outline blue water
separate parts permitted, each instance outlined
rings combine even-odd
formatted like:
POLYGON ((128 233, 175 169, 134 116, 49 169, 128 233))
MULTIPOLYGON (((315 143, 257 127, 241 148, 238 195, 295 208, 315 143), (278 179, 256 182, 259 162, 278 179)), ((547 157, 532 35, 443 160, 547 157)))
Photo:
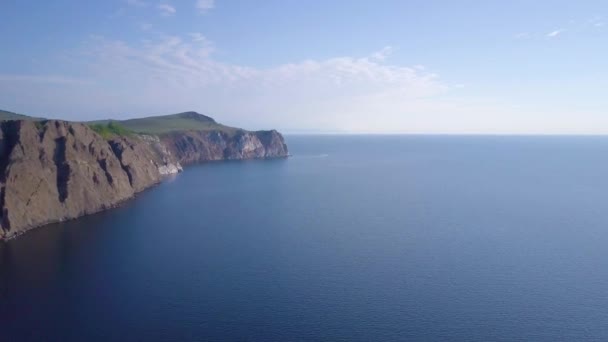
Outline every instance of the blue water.
POLYGON ((293 157, 287 160, 216 163, 194 166, 118 209, 34 231, 0 246, 0 341, 399 341, 500 340, 559 341, 608 340, 608 137, 552 137, 292 136, 287 138, 293 157))

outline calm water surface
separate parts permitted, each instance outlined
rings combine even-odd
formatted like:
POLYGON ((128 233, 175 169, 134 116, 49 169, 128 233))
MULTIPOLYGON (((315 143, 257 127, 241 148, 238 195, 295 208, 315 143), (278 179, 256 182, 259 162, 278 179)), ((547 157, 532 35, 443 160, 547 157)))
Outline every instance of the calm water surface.
POLYGON ((142 194, 119 209, 34 231, 0 246, 0 341, 391 341, 506 340, 555 341, 608 340, 608 137, 469 137, 379 136, 373 137, 292 136, 287 138, 293 157, 287 160, 215 163, 190 167, 185 172, 142 194))

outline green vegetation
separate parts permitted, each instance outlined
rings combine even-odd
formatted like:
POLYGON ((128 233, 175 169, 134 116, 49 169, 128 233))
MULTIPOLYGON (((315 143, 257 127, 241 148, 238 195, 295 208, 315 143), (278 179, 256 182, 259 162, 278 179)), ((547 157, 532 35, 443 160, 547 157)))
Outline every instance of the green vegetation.
POLYGON ((133 132, 160 135, 177 131, 186 131, 191 130, 202 131, 217 130, 226 132, 230 134, 234 133, 238 129, 231 127, 219 124, 209 117, 195 112, 186 112, 177 114, 124 120, 119 123, 133 132))
MULTIPOLYGON (((176 114, 125 120, 112 122, 118 122, 124 127, 133 132, 138 133, 160 135, 177 131, 186 131, 190 130, 201 131, 205 131, 216 130, 223 131, 229 134, 233 134, 239 129, 232 127, 226 126, 218 123, 213 119, 207 116, 194 112, 186 112, 176 114)), ((110 121, 97 121, 88 124, 106 124, 110 121)))
POLYGON ((105 139, 110 138, 114 136, 128 136, 132 134, 132 131, 113 121, 110 121, 105 124, 100 123, 96 124, 90 124, 91 129, 100 135, 105 139))
MULTIPOLYGON (((125 120, 103 120, 86 122, 92 129, 105 138, 116 136, 120 136, 129 135, 135 133, 159 135, 182 131, 222 131, 232 136, 240 129, 220 124, 210 117, 194 112, 184 112, 176 114, 125 120)), ((28 120, 44 122, 45 119, 28 116, 7 111, 0 110, 0 121, 7 120, 28 120)))
POLYGON ((8 111, 0 110, 0 121, 15 120, 25 120, 38 121, 43 120, 42 118, 38 118, 12 112, 8 111))

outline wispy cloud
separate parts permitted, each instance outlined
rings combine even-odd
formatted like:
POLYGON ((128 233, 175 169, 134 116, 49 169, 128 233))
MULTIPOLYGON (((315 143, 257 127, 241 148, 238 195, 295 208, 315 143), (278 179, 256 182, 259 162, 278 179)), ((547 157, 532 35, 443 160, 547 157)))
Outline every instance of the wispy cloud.
POLYGON ((251 82, 260 85, 283 85, 287 84, 300 85, 305 81, 317 84, 312 89, 331 87, 341 87, 342 91, 351 86, 358 89, 378 87, 397 87, 408 88, 412 90, 404 96, 415 96, 427 94, 429 89, 440 90, 444 88, 436 75, 421 68, 396 66, 385 63, 386 58, 393 48, 386 47, 365 57, 337 57, 324 60, 308 60, 280 65, 269 69, 262 69, 220 62, 213 58, 213 43, 200 33, 191 33, 188 40, 178 36, 163 36, 155 42, 146 42, 140 45, 132 45, 122 41, 108 40, 101 37, 95 38, 95 43, 88 52, 92 56, 101 56, 95 62, 96 66, 112 73, 122 73, 122 68, 160 78, 177 83, 182 82, 199 86, 214 84, 226 84, 237 85, 251 82), (111 70, 106 68, 120 68, 111 70))
MULTIPOLYGON (((276 127, 290 127, 361 130, 367 128, 381 129, 381 125, 391 121, 391 128, 398 128, 394 122, 404 122, 403 116, 420 115, 429 110, 447 110, 443 105, 439 108, 432 105, 435 97, 450 91, 451 87, 433 72, 419 66, 406 66, 386 62, 392 50, 389 46, 363 56, 340 56, 324 59, 310 59, 263 68, 219 61, 215 56, 213 43, 199 32, 181 36, 159 36, 154 40, 131 43, 94 36, 79 53, 70 59, 70 67, 78 70, 86 79, 95 80, 95 85, 81 89, 41 88, 34 87, 40 106, 49 106, 53 103, 70 103, 69 111, 79 111, 80 115, 91 108, 103 113, 161 113, 189 109, 222 114, 218 119, 229 124, 238 124, 249 128, 276 127), (377 120, 377 115, 385 116, 387 120, 377 120)), ((28 88, 26 83, 16 92, 28 88)))
POLYGON ((587 22, 593 27, 598 28, 604 27, 606 24, 602 17, 597 16, 592 18, 587 22))
POLYGON ((550 38, 554 38, 558 36, 564 32, 566 30, 560 29, 556 29, 558 30, 554 30, 546 34, 546 37, 550 38))
POLYGON ((214 0, 197 0, 195 5, 197 9, 200 13, 205 13, 210 10, 214 8, 215 5, 214 0))
POLYGON ((534 39, 538 40, 547 39, 554 39, 567 34, 571 36, 587 34, 594 34, 601 33, 606 25, 606 21, 600 16, 596 16, 586 19, 577 19, 579 20, 572 19, 567 22, 560 25, 561 27, 555 29, 548 32, 534 31, 533 30, 520 32, 512 36, 516 39, 534 39))
POLYGON ((171 16, 175 14, 176 12, 176 10, 174 6, 164 3, 160 4, 156 7, 162 12, 160 13, 164 16, 171 16))
POLYGON ((213 46, 213 43, 202 34, 198 32, 193 32, 195 33, 190 33, 189 36, 190 36, 192 41, 197 43, 204 44, 208 46, 213 46))
MULTIPOLYGON (((537 109, 528 107, 515 108, 516 103, 466 96, 470 89, 462 89, 462 84, 448 82, 430 69, 417 65, 403 65, 388 57, 393 51, 389 46, 360 56, 338 56, 321 59, 310 59, 264 67, 257 67, 220 61, 214 52, 213 43, 201 33, 196 32, 181 36, 158 35, 150 40, 131 42, 95 36, 68 59, 51 65, 54 69, 77 70, 80 79, 57 75, 0 75, 0 101, 11 108, 26 108, 29 113, 43 112, 71 119, 84 120, 110 116, 120 118, 194 110, 204 112, 227 124, 253 129, 272 127, 285 130, 372 132, 461 133, 499 133, 520 132, 538 127, 537 109), (523 111, 527 115, 513 115, 523 111)), ((582 125, 574 129, 569 121, 552 120, 548 125, 543 121, 542 132, 594 131, 592 127, 582 125)), ((545 115, 569 116, 572 108, 548 108, 545 115)))
POLYGON ((371 57, 373 59, 380 61, 384 61, 392 54, 394 50, 393 47, 389 46, 387 46, 385 47, 379 51, 372 54, 371 57))

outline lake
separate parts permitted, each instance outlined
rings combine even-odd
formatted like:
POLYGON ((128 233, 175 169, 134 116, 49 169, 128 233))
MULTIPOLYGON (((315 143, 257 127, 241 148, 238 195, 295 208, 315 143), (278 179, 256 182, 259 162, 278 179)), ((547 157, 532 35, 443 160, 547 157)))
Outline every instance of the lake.
POLYGON ((117 209, 32 231, 14 240, 0 244, 0 341, 365 341, 507 341, 522 340, 541 341, 608 340, 608 137, 378 136, 286 136, 292 158, 281 160, 207 163, 186 168, 184 172, 143 193, 117 209))

